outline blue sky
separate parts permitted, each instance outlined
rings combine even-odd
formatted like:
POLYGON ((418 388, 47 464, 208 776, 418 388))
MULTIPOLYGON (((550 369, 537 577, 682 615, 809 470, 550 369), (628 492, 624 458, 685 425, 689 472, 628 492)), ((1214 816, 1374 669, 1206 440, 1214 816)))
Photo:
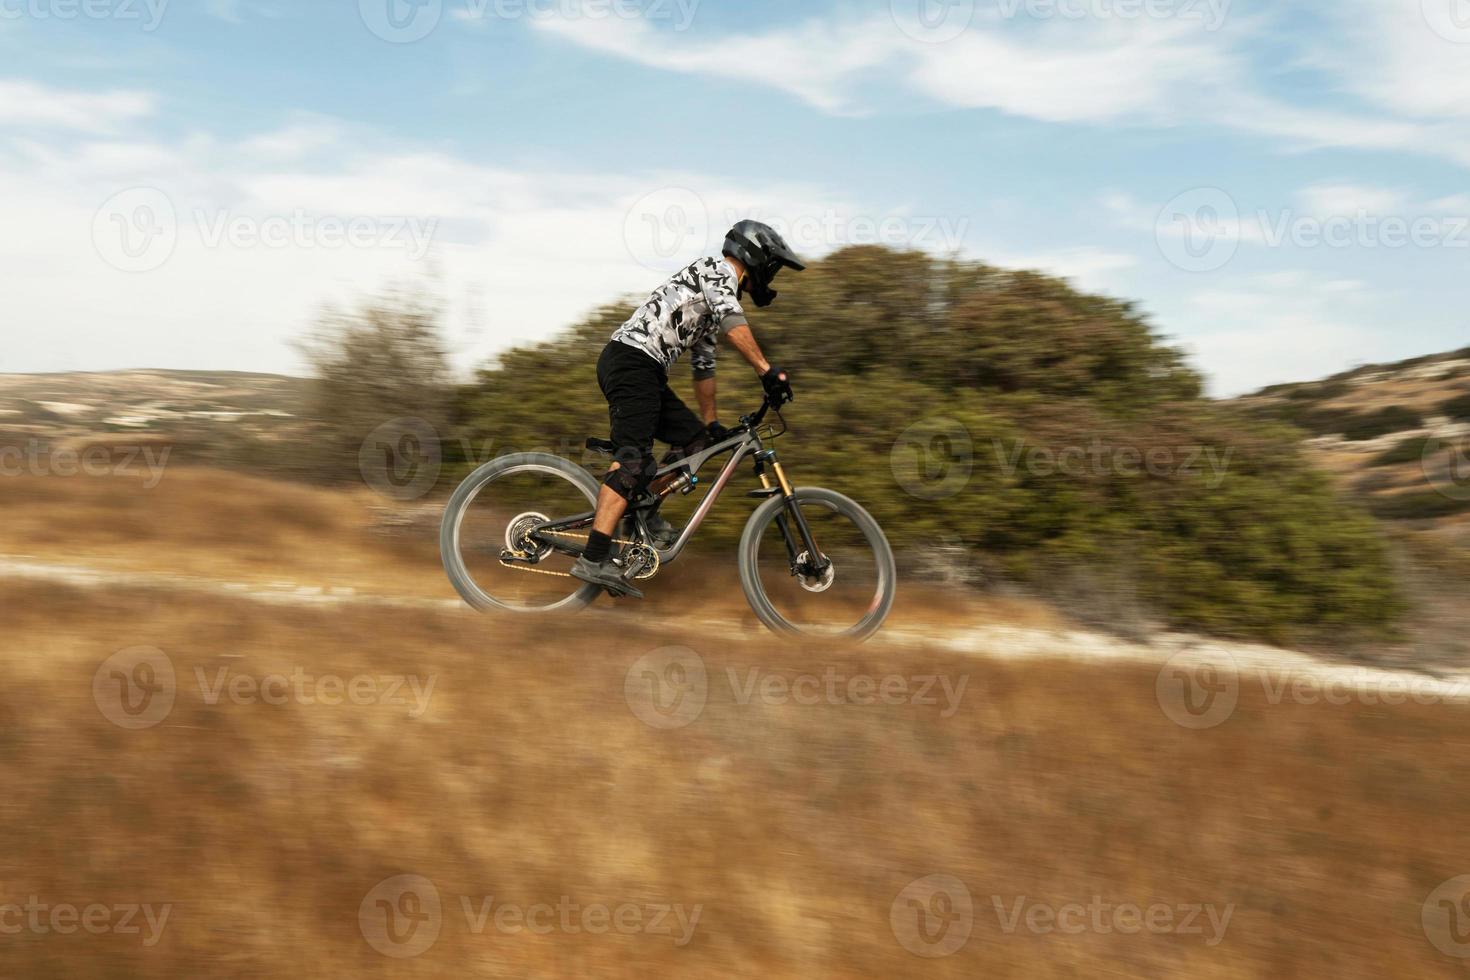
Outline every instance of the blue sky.
POLYGON ((1285 5, 1225 0, 903 0, 805 4, 675 0, 0 0, 0 259, 9 271, 0 302, 8 343, 3 371, 159 366, 301 371, 290 342, 325 304, 349 303, 395 281, 426 281, 447 297, 457 362, 466 369, 508 345, 546 336, 601 302, 650 288, 673 265, 714 249, 728 221, 750 213, 777 224, 813 256, 872 239, 1066 275, 1083 287, 1137 300, 1165 333, 1190 350, 1218 394, 1467 344, 1464 293, 1470 242, 1470 0, 1342 0, 1285 5))

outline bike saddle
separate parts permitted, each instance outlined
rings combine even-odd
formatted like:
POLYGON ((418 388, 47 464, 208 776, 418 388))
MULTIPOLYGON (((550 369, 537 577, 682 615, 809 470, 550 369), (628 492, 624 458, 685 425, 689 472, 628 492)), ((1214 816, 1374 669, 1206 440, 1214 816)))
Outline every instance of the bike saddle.
POLYGON ((612 441, 593 437, 589 437, 586 441, 585 445, 587 449, 610 456, 615 454, 616 446, 612 441))

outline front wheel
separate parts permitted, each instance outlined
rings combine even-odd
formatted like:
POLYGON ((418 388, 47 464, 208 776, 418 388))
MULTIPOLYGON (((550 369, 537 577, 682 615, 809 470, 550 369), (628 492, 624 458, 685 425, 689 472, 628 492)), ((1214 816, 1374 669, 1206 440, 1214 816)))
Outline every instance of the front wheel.
POLYGON ((739 547, 739 569, 743 590, 754 612, 767 627, 778 632, 867 638, 880 627, 893 605, 896 588, 896 568, 892 550, 878 523, 859 504, 845 496, 822 488, 800 488, 795 491, 797 503, 811 531, 812 539, 828 563, 819 573, 813 573, 813 562, 789 513, 786 499, 776 496, 758 507, 747 523, 739 547))

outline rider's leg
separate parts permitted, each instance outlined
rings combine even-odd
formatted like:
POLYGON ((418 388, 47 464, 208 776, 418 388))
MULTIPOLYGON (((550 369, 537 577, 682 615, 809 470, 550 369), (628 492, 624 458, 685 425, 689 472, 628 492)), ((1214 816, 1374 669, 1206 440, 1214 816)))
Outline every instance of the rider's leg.
MULTIPOLYGON (((599 493, 593 527, 595 531, 608 536, 612 536, 628 505, 628 501, 610 486, 603 484, 599 493)), ((614 464, 613 470, 617 468, 619 464, 614 464)))
POLYGON ((584 555, 572 569, 572 575, 621 593, 640 594, 621 580, 621 570, 610 561, 612 537, 629 502, 637 497, 652 479, 656 468, 652 453, 653 436, 658 427, 661 404, 660 391, 667 381, 661 364, 640 351, 616 342, 608 343, 598 364, 598 382, 608 402, 611 430, 617 464, 611 468, 600 491, 593 528, 584 555))

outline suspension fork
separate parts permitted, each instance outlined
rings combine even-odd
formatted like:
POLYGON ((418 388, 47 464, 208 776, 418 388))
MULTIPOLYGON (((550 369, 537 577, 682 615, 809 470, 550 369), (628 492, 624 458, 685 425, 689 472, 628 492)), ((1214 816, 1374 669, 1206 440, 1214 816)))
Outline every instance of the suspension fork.
POLYGON ((776 456, 774 450, 766 449, 756 454, 756 472, 766 490, 775 489, 765 471, 767 465, 774 472, 786 510, 776 516, 775 521, 782 536, 793 575, 801 571, 798 567, 799 553, 796 546, 798 537, 808 558, 806 572, 819 575, 831 564, 818 548, 809 525, 801 511, 794 488, 776 456), (796 539, 792 533, 793 523, 797 532, 796 539))

